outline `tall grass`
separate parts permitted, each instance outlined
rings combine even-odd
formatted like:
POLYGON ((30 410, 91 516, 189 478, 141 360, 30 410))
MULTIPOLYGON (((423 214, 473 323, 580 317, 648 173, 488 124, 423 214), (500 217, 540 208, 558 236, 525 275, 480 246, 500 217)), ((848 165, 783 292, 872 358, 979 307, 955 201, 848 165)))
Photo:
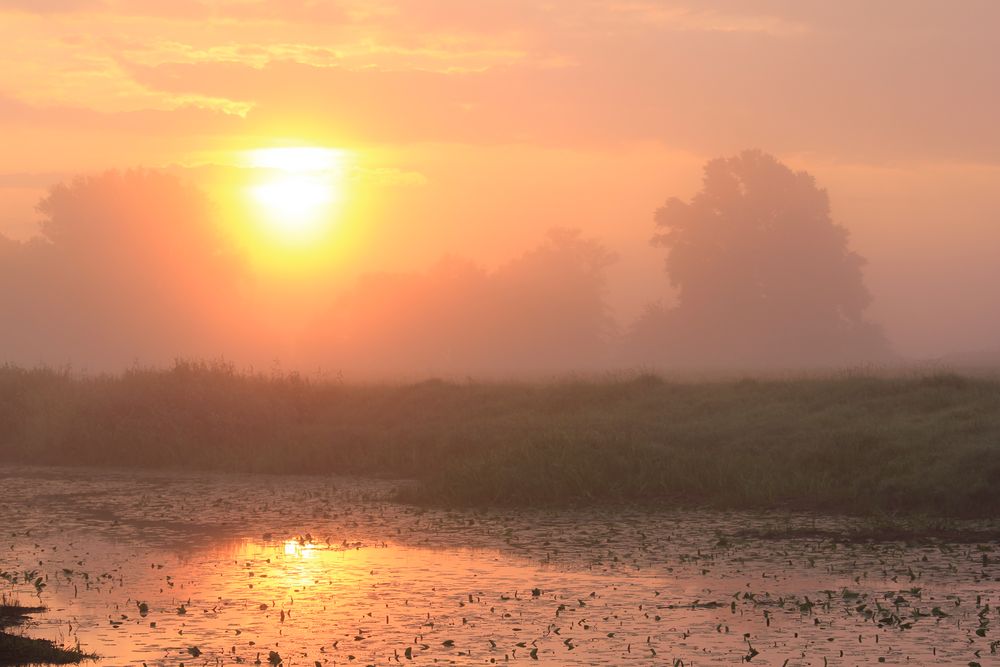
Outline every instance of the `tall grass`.
POLYGON ((729 507, 782 507, 867 513, 912 512, 975 516, 995 515, 1000 508, 1000 380, 943 373, 884 376, 866 374, 780 379, 672 382, 649 374, 544 383, 431 381, 396 385, 350 385, 309 380, 293 374, 267 376, 241 373, 226 364, 181 362, 169 370, 136 369, 117 376, 83 376, 51 369, 0 368, 0 453, 3 461, 37 464, 155 467, 286 473, 343 473, 413 478, 420 481, 407 498, 448 504, 561 504, 617 501, 729 507))

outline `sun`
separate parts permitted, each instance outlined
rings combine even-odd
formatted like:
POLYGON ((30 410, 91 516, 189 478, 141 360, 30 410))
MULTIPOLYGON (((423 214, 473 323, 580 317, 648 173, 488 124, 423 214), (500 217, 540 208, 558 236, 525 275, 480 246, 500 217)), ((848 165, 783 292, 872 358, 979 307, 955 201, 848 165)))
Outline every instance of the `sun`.
POLYGON ((343 198, 343 185, 346 154, 341 150, 317 147, 281 147, 256 149, 246 152, 245 161, 256 177, 248 188, 249 196, 262 228, 273 241, 288 244, 302 244, 316 241, 327 233, 335 220, 337 206, 343 198))

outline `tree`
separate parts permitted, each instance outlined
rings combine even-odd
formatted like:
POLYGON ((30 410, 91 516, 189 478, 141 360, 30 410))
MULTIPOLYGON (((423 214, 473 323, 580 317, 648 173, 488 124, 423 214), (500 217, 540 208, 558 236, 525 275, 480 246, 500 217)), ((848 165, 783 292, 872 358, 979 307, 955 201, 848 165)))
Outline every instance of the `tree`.
POLYGON ((848 248, 848 230, 832 221, 828 196, 809 173, 793 171, 772 156, 759 151, 745 151, 736 157, 712 160, 705 166, 702 190, 687 203, 673 197, 654 214, 658 232, 652 239, 653 244, 667 249, 667 275, 678 296, 675 308, 651 307, 638 322, 632 338, 638 346, 655 349, 661 359, 698 365, 738 364, 819 365, 886 358, 888 347, 879 329, 864 318, 871 299, 861 272, 866 260, 848 248))
POLYGON ((615 323, 606 301, 606 270, 617 261, 617 256, 599 241, 582 236, 579 229, 555 228, 548 232, 542 244, 499 268, 493 275, 493 290, 490 296, 493 348, 502 351, 522 371, 541 371, 592 370, 606 367, 610 362, 610 343, 615 334, 615 323))
POLYGON ((142 169, 76 178, 53 188, 37 207, 41 217, 38 236, 6 252, 0 247, 0 277, 8 278, 0 286, 0 303, 12 324, 0 334, 5 357, 30 363, 40 360, 75 361, 101 368, 119 368, 138 359, 146 363, 163 362, 178 356, 215 356, 233 353, 230 336, 242 326, 244 310, 239 303, 243 272, 233 242, 222 234, 217 213, 203 192, 168 174, 142 169))
POLYGON ((403 373, 488 374, 548 373, 601 368, 610 363, 610 342, 615 327, 605 300, 605 273, 616 257, 600 241, 583 237, 576 229, 553 229, 540 245, 491 272, 461 258, 448 258, 421 272, 363 276, 353 288, 342 294, 304 336, 302 348, 306 357, 322 366, 383 375, 403 373))
POLYGON ((112 267, 123 277, 131 273, 130 280, 158 272, 166 273, 172 281, 189 278, 200 282, 213 274, 231 275, 236 264, 232 241, 224 236, 213 204, 202 191, 169 174, 151 170, 136 169, 123 172, 111 171, 95 176, 85 176, 54 186, 37 207, 42 216, 39 227, 41 235, 64 260, 105 271, 112 267))

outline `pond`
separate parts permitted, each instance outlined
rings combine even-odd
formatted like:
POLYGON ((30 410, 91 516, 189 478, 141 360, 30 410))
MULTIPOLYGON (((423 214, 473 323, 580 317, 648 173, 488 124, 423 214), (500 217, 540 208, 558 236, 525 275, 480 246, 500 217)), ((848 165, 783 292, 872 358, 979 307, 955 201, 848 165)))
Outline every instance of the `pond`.
POLYGON ((630 509, 453 511, 418 508, 391 502, 392 482, 323 477, 298 477, 0 467, 0 592, 49 609, 26 628, 28 635, 57 640, 100 655, 102 665, 217 665, 281 662, 285 665, 490 664, 523 661, 553 664, 785 665, 928 664, 989 664, 1000 659, 1000 547, 991 524, 955 524, 966 537, 945 541, 930 536, 906 541, 841 540, 866 525, 858 519, 792 514, 630 509))

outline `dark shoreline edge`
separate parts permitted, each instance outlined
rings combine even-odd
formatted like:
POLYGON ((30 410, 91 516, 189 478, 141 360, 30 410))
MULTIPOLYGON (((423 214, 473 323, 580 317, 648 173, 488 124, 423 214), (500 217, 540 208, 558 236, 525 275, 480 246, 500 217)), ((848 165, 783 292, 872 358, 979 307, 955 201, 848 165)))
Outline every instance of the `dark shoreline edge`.
POLYGON ((4 629, 18 626, 26 622, 29 616, 46 612, 45 607, 30 607, 13 604, 0 605, 0 667, 15 667, 25 665, 60 664, 77 664, 87 660, 98 660, 97 656, 83 652, 79 647, 67 648, 58 646, 52 641, 27 637, 23 635, 7 633, 4 629))

